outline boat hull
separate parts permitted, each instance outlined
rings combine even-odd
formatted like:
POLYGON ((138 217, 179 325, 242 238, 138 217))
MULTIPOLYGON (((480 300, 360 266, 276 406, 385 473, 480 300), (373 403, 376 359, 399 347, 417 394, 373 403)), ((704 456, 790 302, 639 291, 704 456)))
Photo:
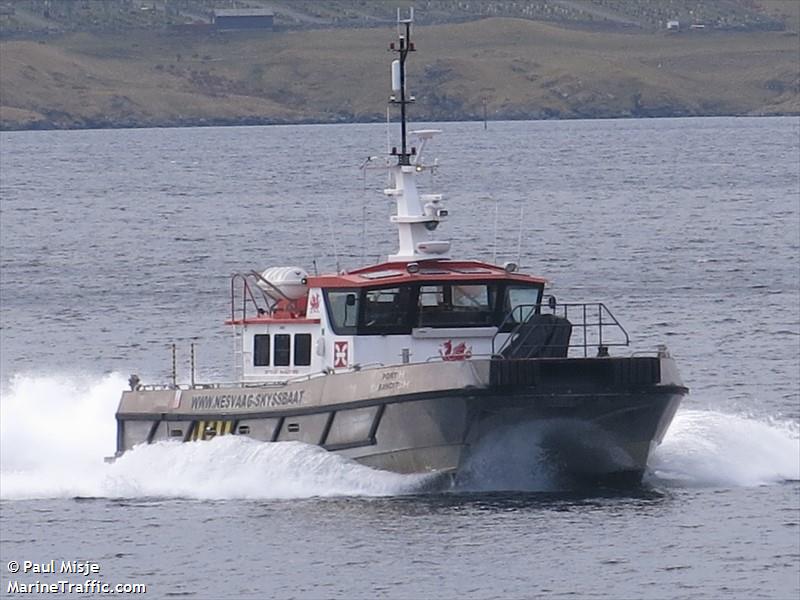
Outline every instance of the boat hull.
POLYGON ((650 392, 597 395, 543 395, 521 392, 511 395, 453 395, 412 402, 390 404, 386 406, 374 445, 342 450, 343 454, 371 467, 405 473, 432 471, 449 471, 459 476, 476 461, 482 461, 482 469, 493 468, 503 470, 510 463, 529 465, 533 469, 540 467, 559 478, 588 483, 635 483, 641 480, 652 450, 660 443, 684 395, 680 390, 650 392))
POLYGON ((330 375, 282 386, 124 392, 118 413, 118 455, 139 444, 168 440, 199 441, 227 434, 245 435, 264 442, 299 441, 319 445, 371 467, 402 473, 439 473, 455 478, 469 477, 478 462, 482 468, 502 469, 511 464, 526 464, 581 481, 634 483, 640 481, 652 449, 662 440, 685 392, 670 357, 635 358, 482 360, 406 365, 330 375))

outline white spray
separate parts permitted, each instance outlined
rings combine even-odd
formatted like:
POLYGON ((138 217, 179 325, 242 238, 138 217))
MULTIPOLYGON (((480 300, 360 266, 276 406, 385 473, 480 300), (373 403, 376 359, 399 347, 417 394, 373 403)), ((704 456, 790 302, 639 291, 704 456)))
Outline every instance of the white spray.
POLYGON ((2 450, 0 454, 0 497, 4 499, 70 497, 169 497, 211 499, 234 498, 292 498, 341 495, 361 495, 372 496, 414 493, 436 483, 430 475, 403 475, 371 469, 315 446, 294 442, 264 444, 241 436, 224 436, 208 442, 183 443, 167 442, 136 447, 112 464, 104 463, 103 457, 113 454, 115 441, 115 413, 121 390, 126 387, 124 376, 116 374, 102 378, 15 376, 3 391, 0 409, 2 450))
MULTIPOLYGON (((138 447, 113 464, 104 464, 103 457, 113 453, 115 441, 115 412, 121 390, 126 387, 126 377, 116 374, 103 377, 80 377, 17 375, 4 385, 0 399, 0 498, 111 497, 169 497, 211 499, 232 498, 293 498, 342 495, 393 495, 419 492, 432 484, 431 477, 402 475, 371 469, 317 447, 294 442, 266 444, 237 436, 224 436, 208 442, 182 443, 168 442, 138 447)), ((764 420, 709 411, 683 410, 678 413, 665 440, 651 458, 651 473, 645 481, 654 485, 703 486, 753 486, 800 479, 800 430, 795 422, 764 420)), ((518 434, 487 439, 478 458, 471 463, 468 490, 501 489, 552 490, 553 483, 541 454, 534 446, 521 467, 499 473, 491 468, 492 456, 507 456, 508 450, 520 455, 532 442, 518 434)))

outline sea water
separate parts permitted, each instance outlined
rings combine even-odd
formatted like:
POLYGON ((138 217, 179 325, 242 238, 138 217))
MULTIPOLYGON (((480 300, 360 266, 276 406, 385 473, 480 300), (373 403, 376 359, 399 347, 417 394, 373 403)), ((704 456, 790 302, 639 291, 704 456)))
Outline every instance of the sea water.
POLYGON ((546 596, 660 598, 727 597, 795 598, 800 590, 800 122, 794 117, 542 122, 424 124, 444 129, 429 155, 442 166, 420 180, 426 192, 443 192, 451 215, 440 234, 452 238, 455 256, 514 262, 551 280, 550 291, 565 301, 603 301, 630 331, 635 352, 667 343, 691 392, 651 461, 643 486, 629 490, 560 489, 530 433, 509 428, 482 445, 467 483, 447 493, 426 493, 428 478, 380 472, 301 443, 260 444, 240 437, 139 447, 111 465, 102 460, 115 449, 115 407, 132 371, 148 383, 170 379, 170 343, 179 346, 179 379, 188 380, 188 347, 196 343, 199 380, 226 381, 232 376, 232 335, 221 323, 230 311, 228 278, 233 272, 286 264, 327 271, 373 262, 395 248, 382 171, 359 172, 358 165, 386 144, 383 125, 365 125, 2 133, 0 144, 0 595, 7 596, 9 583, 83 582, 83 575, 9 572, 9 563, 49 565, 71 560, 98 565, 101 582, 147 584, 147 597, 492 598, 546 596))

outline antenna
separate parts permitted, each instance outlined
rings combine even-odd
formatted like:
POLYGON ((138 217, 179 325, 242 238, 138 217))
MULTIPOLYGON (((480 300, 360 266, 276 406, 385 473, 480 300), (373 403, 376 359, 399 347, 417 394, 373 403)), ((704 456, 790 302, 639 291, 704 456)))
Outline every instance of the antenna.
POLYGON ((391 123, 390 116, 390 108, 388 105, 386 108, 386 142, 387 154, 391 154, 391 140, 390 127, 391 123))
POLYGON ((498 224, 499 202, 495 197, 495 204, 494 227, 493 255, 493 264, 497 264, 497 244, 498 224))
POLYGON ((190 348, 190 358, 191 380, 191 385, 193 389, 196 382, 196 371, 195 348, 195 343, 191 341, 190 348))
POLYGON ((336 237, 335 237, 330 209, 330 205, 326 204, 326 212, 330 235, 331 235, 332 243, 336 264, 336 272, 339 273, 340 271, 340 264, 337 244, 336 243, 336 237))
POLYGON ((519 228, 518 239, 518 256, 517 263, 519 269, 522 265, 521 262, 521 258, 522 236, 522 232, 524 213, 524 204, 520 206, 519 228))
POLYGON ((366 198, 363 198, 362 203, 362 232, 361 239, 362 237, 361 254, 361 264, 364 264, 365 260, 365 251, 366 229, 366 213, 367 209, 366 202, 366 198))
POLYGON ((413 7, 409 7, 408 18, 401 18, 401 8, 397 8, 398 42, 391 42, 389 49, 399 54, 399 59, 392 62, 391 72, 392 78, 392 90, 393 94, 390 98, 390 104, 399 104, 401 115, 401 149, 399 153, 395 147, 389 154, 398 156, 398 165, 411 165, 410 158, 415 152, 414 147, 409 151, 407 140, 407 129, 406 106, 414 101, 413 96, 406 96, 406 74, 405 65, 408 53, 415 50, 414 45, 411 41, 411 25, 413 21, 414 12, 413 7))

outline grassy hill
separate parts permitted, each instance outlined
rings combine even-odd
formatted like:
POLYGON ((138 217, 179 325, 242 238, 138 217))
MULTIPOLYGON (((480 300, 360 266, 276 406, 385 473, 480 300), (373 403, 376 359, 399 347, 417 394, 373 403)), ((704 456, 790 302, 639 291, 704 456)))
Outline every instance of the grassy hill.
POLYGON ((668 21, 677 20, 685 25, 700 24, 712 29, 739 31, 797 29, 800 12, 800 4, 795 0, 395 0, 389 1, 361 0, 0 0, 0 34, 22 34, 39 31, 118 31, 138 27, 155 28, 188 23, 211 23, 215 10, 251 8, 272 10, 278 28, 370 27, 395 23, 395 8, 413 6, 417 9, 416 22, 423 25, 452 23, 488 17, 524 18, 559 24, 656 30, 664 29, 668 21))
MULTIPOLYGON (((137 28, 114 32, 87 31, 45 36, 37 40, 11 38, 0 42, 0 127, 6 129, 291 122, 330 122, 383 119, 389 84, 387 43, 395 36, 393 26, 369 28, 299 29, 270 32, 188 33, 137 28)), ((546 22, 511 18, 489 18, 470 22, 420 26, 414 30, 418 50, 410 62, 410 88, 419 100, 413 111, 415 120, 482 118, 484 103, 490 118, 553 118, 700 115, 800 114, 800 39, 795 29, 732 32, 711 30, 679 32, 567 28, 546 22)))

